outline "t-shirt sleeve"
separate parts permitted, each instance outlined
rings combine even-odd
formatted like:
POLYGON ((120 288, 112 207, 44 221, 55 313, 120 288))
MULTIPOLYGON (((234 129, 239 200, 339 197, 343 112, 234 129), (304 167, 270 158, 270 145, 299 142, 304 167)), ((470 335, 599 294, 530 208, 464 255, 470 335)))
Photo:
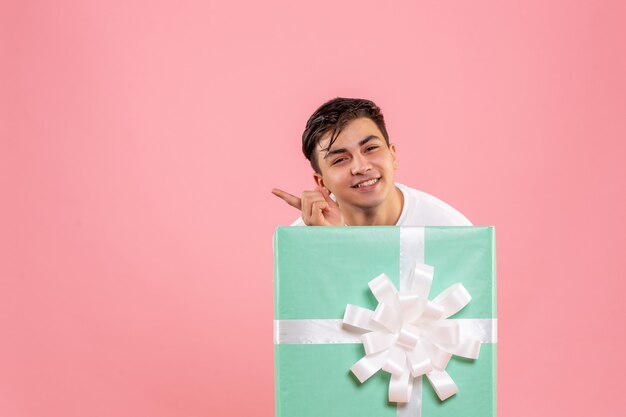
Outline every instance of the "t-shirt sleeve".
POLYGON ((306 226, 306 225, 302 219, 303 218, 299 217, 289 226, 306 226))
POLYGON ((407 187, 401 184, 396 184, 402 191, 405 196, 403 213, 397 225, 406 226, 471 226, 472 224, 464 215, 447 203, 425 192, 407 187))
POLYGON ((445 226, 472 226, 472 223, 460 212, 448 204, 433 196, 427 194, 421 203, 430 207, 427 215, 429 218, 426 224, 445 226))

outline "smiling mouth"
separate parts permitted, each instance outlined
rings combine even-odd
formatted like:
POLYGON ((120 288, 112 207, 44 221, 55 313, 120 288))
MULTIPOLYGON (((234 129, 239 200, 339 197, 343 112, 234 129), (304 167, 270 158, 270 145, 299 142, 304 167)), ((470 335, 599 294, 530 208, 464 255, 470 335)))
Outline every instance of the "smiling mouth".
POLYGON ((379 178, 374 178, 369 180, 368 180, 352 186, 352 188, 360 188, 374 185, 375 184, 381 179, 379 178))

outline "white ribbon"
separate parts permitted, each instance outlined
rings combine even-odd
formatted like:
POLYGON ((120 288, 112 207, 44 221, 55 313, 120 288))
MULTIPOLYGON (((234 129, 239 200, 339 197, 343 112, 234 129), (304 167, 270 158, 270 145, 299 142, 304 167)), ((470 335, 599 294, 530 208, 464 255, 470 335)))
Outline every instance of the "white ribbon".
MULTIPOLYGON (((274 320, 274 344, 362 344, 361 335, 367 331, 355 329, 346 330, 348 326, 343 325, 343 319, 302 319, 298 320, 274 320)), ((460 333, 479 340, 483 343, 497 343, 497 333, 496 329, 497 319, 447 319, 459 325, 460 333)))
POLYGON ((398 292, 387 275, 382 274, 370 281, 368 285, 379 303, 374 311, 350 304, 347 305, 343 322, 349 328, 360 329, 368 331, 361 336, 366 355, 350 368, 360 382, 364 382, 381 369, 391 374, 389 386, 389 402, 405 403, 410 402, 414 379, 426 375, 437 395, 443 401, 458 392, 458 388, 445 369, 452 355, 475 359, 479 356, 481 342, 479 338, 461 333, 458 322, 448 319, 467 305, 472 298, 462 284, 455 284, 449 287, 431 301, 428 297, 432 283, 434 269, 430 266, 418 262, 409 280, 410 284, 407 290, 398 292))

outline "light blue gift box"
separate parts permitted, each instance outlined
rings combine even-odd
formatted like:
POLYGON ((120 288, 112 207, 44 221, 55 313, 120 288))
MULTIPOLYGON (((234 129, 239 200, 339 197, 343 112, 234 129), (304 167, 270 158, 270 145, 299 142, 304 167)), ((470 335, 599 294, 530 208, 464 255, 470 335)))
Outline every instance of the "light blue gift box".
POLYGON ((496 331, 495 239, 493 227, 280 227, 275 234, 275 379, 276 417, 344 417, 348 416, 373 417, 420 415, 425 417, 458 416, 488 417, 496 415, 496 331), (417 415, 387 401, 390 374, 381 371, 362 384, 349 371, 350 367, 365 355, 361 343, 324 343, 306 339, 296 342, 283 334, 287 324, 313 320, 341 320, 349 303, 375 310, 377 303, 368 286, 368 282, 383 272, 390 277, 396 288, 400 288, 400 276, 406 273, 407 260, 423 262, 434 267, 434 277, 430 295, 431 299, 451 285, 460 282, 472 296, 472 301, 451 319, 490 319, 489 340, 481 345, 479 359, 471 360, 453 356, 446 369, 458 387, 458 393, 441 402, 427 381, 416 387, 422 394, 417 415), (404 235, 418 235, 420 240, 417 246, 405 245, 404 235))

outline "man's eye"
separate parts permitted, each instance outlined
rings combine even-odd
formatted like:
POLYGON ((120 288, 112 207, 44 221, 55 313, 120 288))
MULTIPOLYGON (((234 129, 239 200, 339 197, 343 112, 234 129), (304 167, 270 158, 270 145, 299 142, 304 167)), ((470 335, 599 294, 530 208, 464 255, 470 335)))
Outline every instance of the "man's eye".
POLYGON ((341 162, 342 162, 348 158, 342 157, 340 158, 335 159, 332 163, 332 165, 335 165, 341 162))
POLYGON ((370 146, 366 148, 366 150, 367 152, 372 151, 378 148, 380 146, 377 146, 373 145, 375 146, 370 146))

